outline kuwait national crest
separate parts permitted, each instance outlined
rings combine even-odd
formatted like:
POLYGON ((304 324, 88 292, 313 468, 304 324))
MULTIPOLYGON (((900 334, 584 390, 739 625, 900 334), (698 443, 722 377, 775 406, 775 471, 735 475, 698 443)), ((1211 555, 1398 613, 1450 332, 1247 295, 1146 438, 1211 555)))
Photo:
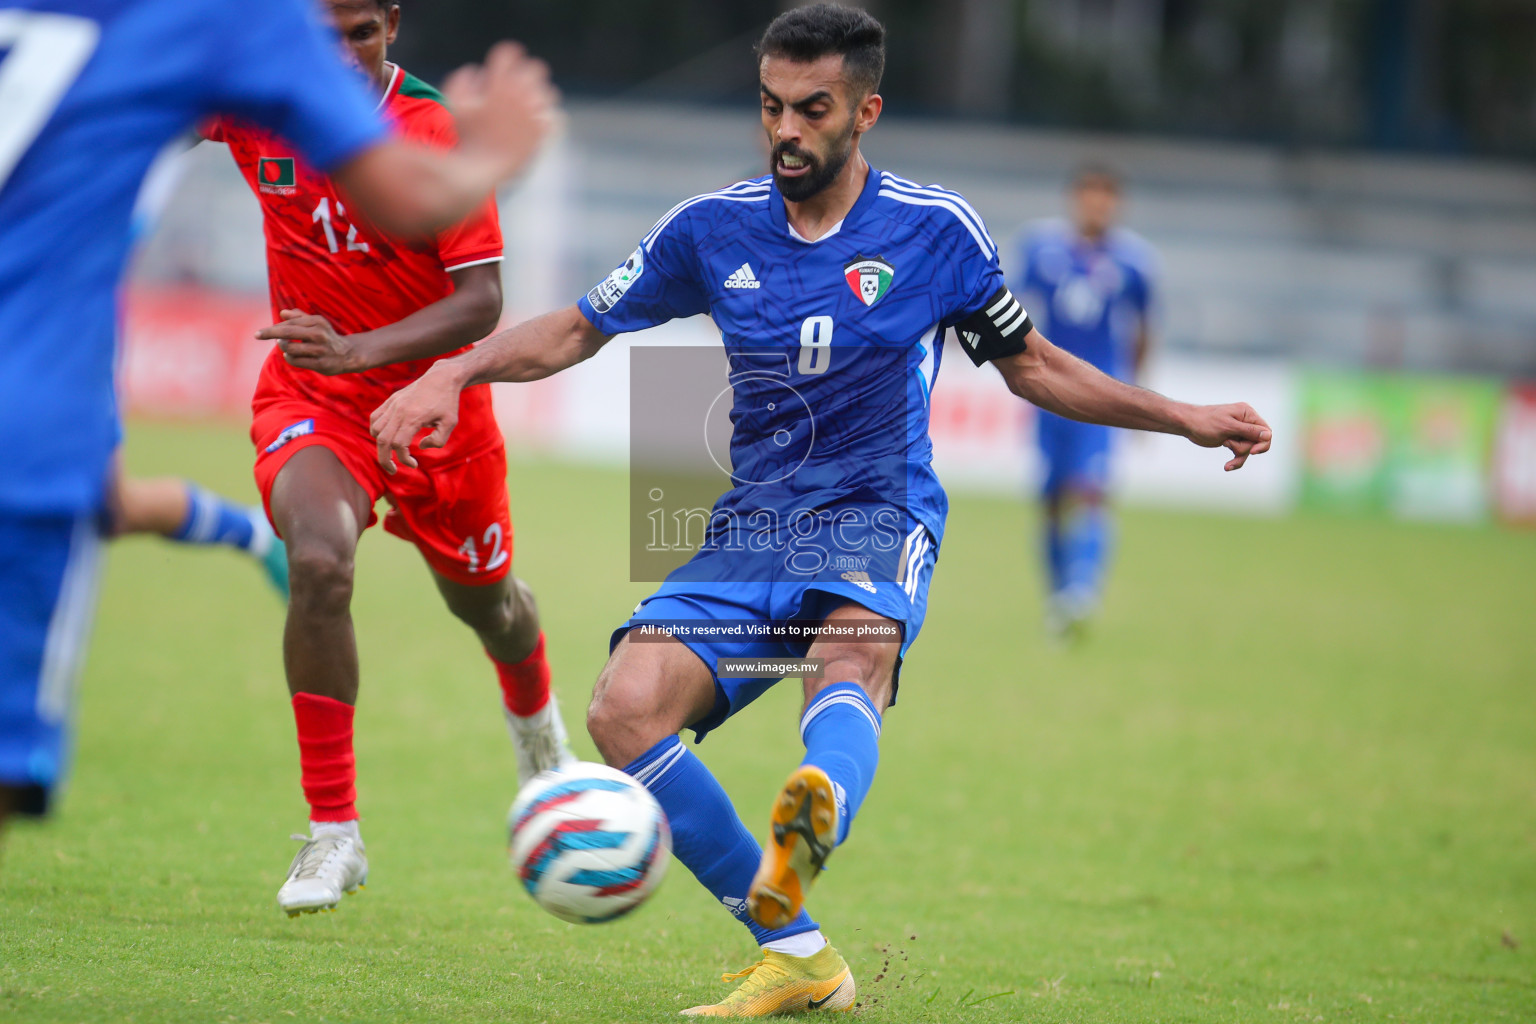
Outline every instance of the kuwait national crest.
POLYGON ((894 268, 882 259, 860 257, 845 265, 845 279, 856 296, 867 306, 871 306, 887 292, 893 279, 894 268))

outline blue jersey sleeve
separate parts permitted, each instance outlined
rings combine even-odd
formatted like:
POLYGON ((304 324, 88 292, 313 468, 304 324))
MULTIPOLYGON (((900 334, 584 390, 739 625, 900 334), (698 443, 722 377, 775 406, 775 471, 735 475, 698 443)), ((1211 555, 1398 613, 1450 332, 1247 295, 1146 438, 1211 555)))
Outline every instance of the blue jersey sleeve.
POLYGON ((978 238, 969 232, 957 229, 951 233, 952 268, 951 283, 948 290, 944 326, 952 326, 993 305, 1000 290, 1008 290, 1005 276, 999 262, 996 248, 984 234, 978 238))
POLYGON ((700 281, 699 264, 687 217, 669 214, 650 232, 628 259, 577 301, 579 309, 598 330, 609 335, 638 331, 675 319, 709 312, 708 297, 700 281))
POLYGON ((1014 261, 1013 267, 1006 275, 1010 288, 1020 295, 1029 290, 1034 267, 1032 237, 1026 229, 1020 231, 1012 240, 1011 245, 1014 261))
POLYGON ((209 113, 234 115, 276 133, 297 147, 314 167, 327 172, 383 139, 388 132, 359 75, 343 66, 332 31, 321 25, 312 0, 256 0, 243 4, 227 4, 226 34, 205 100, 209 113))
POLYGON ((951 254, 943 326, 955 328, 967 355, 977 365, 1023 352, 1026 347, 1025 339, 1033 328, 1028 314, 1010 290, 999 262, 996 246, 985 232, 976 231, 962 221, 960 225, 968 230, 949 233, 945 247, 951 254))

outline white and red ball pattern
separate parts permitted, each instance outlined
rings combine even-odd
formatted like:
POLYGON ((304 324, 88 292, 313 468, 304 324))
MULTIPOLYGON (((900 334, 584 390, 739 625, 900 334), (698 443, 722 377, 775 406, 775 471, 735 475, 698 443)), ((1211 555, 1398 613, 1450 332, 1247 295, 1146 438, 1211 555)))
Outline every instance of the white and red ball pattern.
POLYGON ((670 832, 663 810, 645 787, 625 773, 603 765, 583 762, 567 770, 541 772, 522 789, 511 809, 509 819, 511 864, 533 899, 555 916, 578 924, 610 921, 638 907, 656 888, 664 877, 671 846, 670 832))

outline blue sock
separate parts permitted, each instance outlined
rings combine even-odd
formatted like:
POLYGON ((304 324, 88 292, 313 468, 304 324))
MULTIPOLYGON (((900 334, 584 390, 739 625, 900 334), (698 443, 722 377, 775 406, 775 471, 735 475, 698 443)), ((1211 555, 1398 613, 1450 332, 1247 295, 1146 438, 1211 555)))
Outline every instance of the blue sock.
POLYGON ((816 929, 817 925, 803 909, 798 917, 782 929, 772 930, 761 927, 746 914, 745 900, 762 856, 761 846, 741 821, 726 793, 704 764, 675 736, 668 737, 622 769, 645 785, 665 811, 673 834, 673 853, 716 898, 751 931, 759 945, 816 929))
POLYGON ((188 483, 189 502, 185 520, 169 538, 182 543, 225 545, 251 551, 258 537, 256 523, 249 509, 233 503, 194 484, 188 483))
POLYGON ((1099 596, 1109 549, 1109 525, 1107 512, 1101 505, 1081 504, 1071 511, 1064 523, 1064 536, 1065 568, 1063 586, 1084 600, 1096 603, 1099 596))
POLYGON ((881 717, 861 687, 850 681, 828 687, 814 699, 802 716, 800 730, 807 751, 802 763, 822 768, 832 781, 839 812, 838 845, 846 840, 853 819, 868 793, 877 768, 881 717))

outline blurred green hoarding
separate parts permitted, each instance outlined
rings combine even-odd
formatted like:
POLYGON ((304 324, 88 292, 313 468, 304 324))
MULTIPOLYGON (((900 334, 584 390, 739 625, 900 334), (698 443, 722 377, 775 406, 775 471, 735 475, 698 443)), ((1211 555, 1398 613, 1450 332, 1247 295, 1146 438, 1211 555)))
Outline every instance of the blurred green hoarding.
POLYGON ((1484 521, 1490 514, 1490 483, 1494 433, 1504 388, 1499 381, 1490 379, 1315 371, 1302 375, 1302 406, 1305 440, 1303 502, 1307 507, 1350 512, 1385 512, 1405 518, 1465 522, 1484 521))

